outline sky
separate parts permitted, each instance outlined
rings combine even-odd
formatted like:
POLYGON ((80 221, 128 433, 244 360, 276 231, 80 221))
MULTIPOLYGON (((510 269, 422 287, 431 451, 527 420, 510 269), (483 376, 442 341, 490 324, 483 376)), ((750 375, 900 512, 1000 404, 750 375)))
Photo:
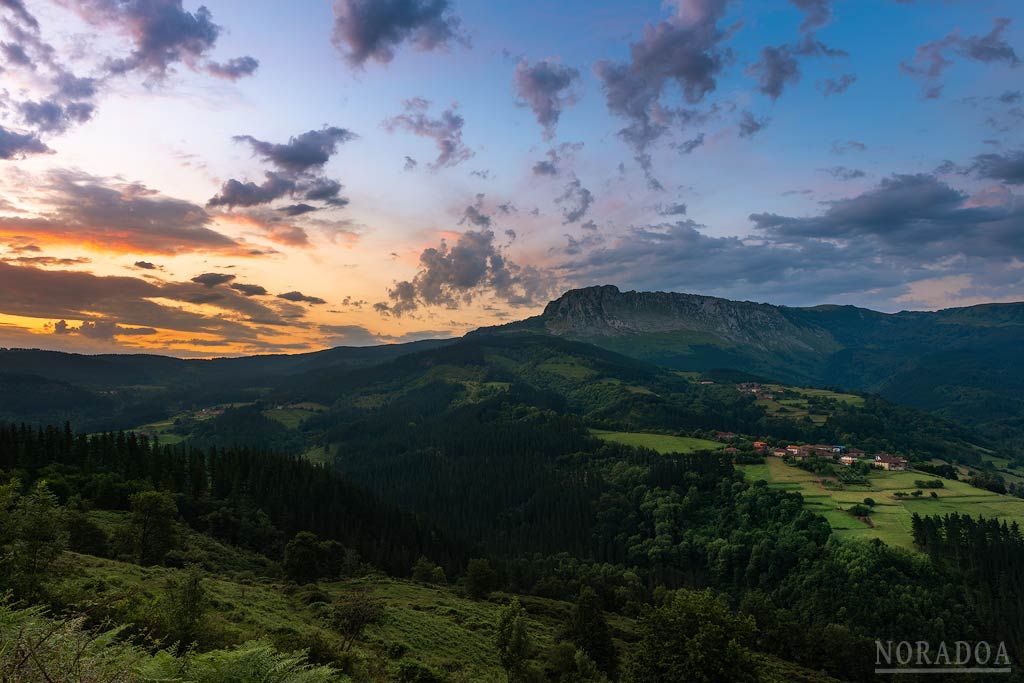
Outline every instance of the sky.
POLYGON ((0 0, 0 346, 98 352, 148 352, 190 357, 294 352, 445 337, 538 314, 549 300, 572 288, 611 283, 622 289, 680 291, 786 305, 851 304, 891 312, 1024 300, 1024 4, 1014 0, 607 0, 501 3, 478 0, 210 0, 0 0))

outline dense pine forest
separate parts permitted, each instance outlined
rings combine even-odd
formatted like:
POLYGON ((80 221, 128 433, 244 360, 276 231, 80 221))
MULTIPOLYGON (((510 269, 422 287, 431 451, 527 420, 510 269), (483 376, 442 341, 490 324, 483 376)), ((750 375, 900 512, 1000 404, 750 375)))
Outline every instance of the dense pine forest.
MULTIPOLYGON (((62 550, 143 565, 198 566, 182 541, 187 533, 197 533, 265 559, 258 572, 268 580, 288 579, 298 585, 355 575, 373 568, 392 576, 432 581, 433 568, 478 599, 497 591, 575 603, 590 616, 573 612, 580 651, 599 666, 593 675, 638 680, 672 680, 664 655, 724 623, 737 628, 721 666, 755 677, 758 657, 773 656, 847 680, 870 680, 875 639, 1005 639, 1019 658, 1020 572, 1024 551, 1019 529, 969 520, 928 518, 915 521, 915 538, 926 555, 890 548, 879 542, 837 543, 825 520, 803 509, 799 495, 747 482, 723 456, 706 453, 670 456, 594 440, 577 420, 501 398, 449 415, 449 431, 423 430, 419 450, 408 451, 399 434, 382 434, 370 470, 340 463, 342 475, 290 456, 243 449, 163 446, 131 433, 75 434, 69 427, 40 429, 9 425, 0 430, 0 468, 4 472, 3 509, 4 579, 14 606, 27 602, 47 605, 57 613, 83 607, 61 587, 66 579, 54 567, 62 550), (636 619, 635 640, 621 648, 600 634, 606 613, 636 619), (698 621, 670 638, 657 624, 690 618, 698 621), (118 512, 121 522, 106 528, 94 521, 98 512, 118 512), (401 513, 373 491, 405 502, 401 513)), ((140 636, 174 639, 182 629, 166 623, 132 624, 140 636)), ((114 611, 92 606, 89 619, 98 626, 134 612, 123 603, 114 611)), ((323 650, 320 663, 360 672, 351 661, 323 650)), ((543 676, 542 666, 525 662, 522 676, 543 676)), ((232 643, 197 640, 200 651, 232 643)), ((224 571, 208 557, 206 571, 224 571)))

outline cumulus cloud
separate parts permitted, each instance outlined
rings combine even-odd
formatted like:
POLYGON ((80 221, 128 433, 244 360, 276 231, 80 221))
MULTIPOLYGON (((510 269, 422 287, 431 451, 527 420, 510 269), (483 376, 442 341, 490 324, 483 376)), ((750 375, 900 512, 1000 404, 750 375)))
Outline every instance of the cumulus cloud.
POLYGON ((251 74, 255 69, 255 59, 244 57, 229 61, 227 65, 209 62, 208 56, 217 44, 222 28, 213 22, 212 13, 203 5, 194 12, 185 11, 182 0, 59 0, 60 3, 74 10, 86 21, 99 28, 110 28, 128 37, 134 47, 131 53, 123 57, 108 59, 106 67, 114 75, 139 70, 156 79, 164 79, 172 65, 180 63, 194 70, 212 71, 222 77, 224 69, 236 68, 236 77, 251 74))
POLYGON ((462 132, 465 121, 462 116, 457 113, 455 105, 443 111, 438 118, 431 118, 428 112, 432 103, 421 96, 404 101, 404 113, 386 120, 383 125, 390 133, 402 128, 418 136, 430 138, 434 141, 438 151, 438 157, 430 165, 430 169, 437 170, 446 167, 453 167, 471 158, 475 154, 463 143, 462 132))
POLYGON ((974 206, 969 203, 969 196, 928 174, 896 175, 882 180, 877 187, 852 198, 832 201, 821 215, 804 218, 787 217, 774 214, 755 214, 750 217, 757 228, 776 243, 798 244, 804 240, 839 240, 874 244, 891 254, 897 253, 927 261, 930 255, 936 259, 959 255, 993 259, 1021 258, 1024 254, 1024 208, 1010 204, 987 206, 974 206))
POLYGON ((255 73, 259 66, 258 60, 250 56, 244 56, 230 59, 224 63, 214 62, 208 62, 206 69, 212 75, 230 81, 235 81, 255 73))
MULTIPOLYGON (((305 201, 278 208, 281 213, 293 219, 321 208, 305 202, 317 201, 329 207, 341 208, 348 204, 350 200, 340 195, 343 187, 339 181, 323 176, 323 168, 341 145, 356 138, 355 134, 345 128, 326 126, 290 138, 286 143, 273 143, 248 135, 234 136, 234 141, 248 143, 256 156, 275 167, 274 171, 265 171, 263 182, 244 181, 232 178, 223 183, 219 192, 208 201, 207 206, 233 209, 237 207, 258 207, 286 197, 305 201)), ((276 241, 289 244, 305 243, 305 233, 299 226, 282 224, 277 218, 267 214, 258 215, 250 211, 250 217, 269 231, 276 241)))
POLYGON ((1014 49, 1003 36, 1012 21, 1008 18, 995 18, 993 22, 993 28, 988 34, 977 36, 962 36, 958 29, 941 39, 920 45, 912 59, 901 64, 902 71, 924 81, 924 95, 926 99, 934 99, 940 97, 943 89, 942 77, 945 71, 954 63, 950 56, 958 56, 964 59, 985 63, 1003 63, 1015 68, 1021 62, 1014 49))
POLYGON ((700 112, 684 106, 675 106, 666 98, 670 83, 678 86, 687 105, 700 104, 717 86, 717 78, 730 56, 723 44, 730 34, 717 26, 725 12, 727 0, 693 0, 679 3, 677 15, 659 23, 646 26, 642 38, 630 46, 630 58, 627 62, 599 61, 595 67, 595 72, 604 89, 607 108, 613 114, 626 120, 627 125, 618 132, 619 136, 633 148, 636 159, 643 169, 652 188, 660 190, 660 185, 652 174, 649 147, 673 127, 681 127, 701 120, 700 112))
POLYGON ((577 69, 549 60, 541 60, 532 65, 524 59, 518 62, 514 76, 514 83, 518 97, 533 111, 538 123, 542 126, 545 140, 552 139, 563 109, 576 103, 579 97, 577 89, 580 81, 580 74, 577 69))
POLYGON ((0 126, 0 159, 6 160, 23 159, 29 156, 54 152, 33 133, 20 133, 0 126))
POLYGON ((235 141, 248 143, 252 147, 254 154, 282 171, 298 174, 321 170, 340 145, 355 139, 356 135, 347 129, 334 126, 326 126, 318 130, 311 130, 290 138, 287 143, 274 143, 258 139, 250 135, 234 136, 235 141))
POLYGON ((231 208, 238 206, 246 207, 264 204, 291 194, 296 191, 296 181, 279 173, 271 172, 266 172, 264 182, 257 184, 253 182, 230 179, 223 184, 219 193, 206 202, 209 207, 225 206, 231 208))
POLYGON ((93 104, 85 102, 74 102, 63 104, 55 100, 30 101, 18 103, 18 109, 25 123, 41 132, 48 133, 62 133, 75 124, 80 124, 86 122, 92 118, 95 108, 93 104))
POLYGON ((254 284, 234 283, 234 282, 229 285, 230 288, 239 292, 248 297, 255 296, 260 296, 267 295, 268 291, 262 286, 254 284))
POLYGON ((420 269, 412 280, 398 282, 389 291, 389 301, 375 303, 374 309, 384 315, 402 316, 414 312, 422 306, 442 306, 453 308, 470 303, 479 295, 489 294, 510 305, 532 305, 548 299, 554 290, 555 278, 549 272, 533 266, 522 266, 507 259, 499 246, 494 243, 494 231, 486 230, 469 230, 461 234, 453 247, 443 239, 440 246, 425 249, 420 255, 420 269))
POLYGON ((749 111, 744 111, 738 124, 738 133, 739 137, 749 138, 761 131, 769 122, 768 117, 757 118, 749 111))
POLYGON ((209 288, 219 285, 227 283, 235 279, 235 275, 219 273, 204 273, 191 278, 191 282, 197 283, 209 288))
POLYGON ((203 208, 188 201, 166 196, 140 183, 126 183, 73 171, 55 170, 33 181, 40 207, 38 216, 0 215, 0 236, 28 236, 42 241, 80 246, 87 245, 97 249, 162 254, 177 254, 199 251, 246 256, 257 255, 261 252, 210 228, 211 218, 203 208))
POLYGON ((758 90, 773 99, 777 99, 782 93, 787 84, 796 84, 800 78, 799 66, 797 60, 789 46, 783 45, 776 47, 766 47, 762 49, 760 60, 751 67, 750 72, 758 77, 759 85, 758 90))
POLYGON ((570 224, 580 221, 587 213, 594 200, 593 194, 587 188, 583 187, 579 178, 575 178, 566 185, 562 194, 555 199, 556 203, 562 205, 563 224, 570 224))
POLYGON ((292 217, 304 215, 318 210, 317 207, 304 203, 298 203, 278 208, 277 210, 287 216, 292 217))
POLYGON ((459 226, 468 223, 477 227, 490 228, 492 224, 492 217, 483 211, 483 206, 484 194, 477 194, 474 204, 466 206, 463 215, 459 222, 459 226))
POLYGON ((380 63, 388 63, 394 58, 395 50, 402 44, 408 42, 422 52, 446 47, 453 43, 468 44, 468 37, 462 32, 460 19, 452 13, 448 0, 334 0, 334 14, 333 43, 347 61, 354 66, 361 66, 371 59, 380 63))
POLYGON ((1024 150, 1003 154, 991 153, 979 155, 974 158, 974 162, 971 168, 979 177, 997 180, 1012 185, 1019 185, 1024 184, 1024 150))
POLYGON ((323 299, 318 297, 306 295, 298 291, 292 291, 280 294, 279 293, 278 298, 297 303, 307 303, 317 305, 324 304, 327 302, 323 299))

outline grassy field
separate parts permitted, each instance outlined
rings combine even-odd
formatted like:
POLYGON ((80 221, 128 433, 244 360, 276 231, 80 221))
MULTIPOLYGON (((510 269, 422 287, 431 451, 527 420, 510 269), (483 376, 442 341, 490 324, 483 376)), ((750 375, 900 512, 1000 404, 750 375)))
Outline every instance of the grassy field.
POLYGON ((816 424, 822 424, 830 417, 830 412, 825 412, 813 406, 808 399, 815 398, 828 398, 842 404, 857 406, 863 405, 864 401, 863 397, 821 389, 792 387, 770 384, 763 387, 780 395, 785 391, 797 394, 797 397, 770 399, 757 399, 756 403, 764 408, 770 416, 794 420, 801 420, 807 417, 816 424))
POLYGON ((668 453, 688 453, 703 450, 716 450, 724 448, 725 444, 719 442, 696 438, 646 433, 605 431, 606 430, 591 430, 592 435, 604 440, 634 446, 648 448, 663 454, 668 453))
POLYGON ((843 490, 829 490, 822 485, 818 475, 784 463, 781 459, 769 457, 765 464, 740 466, 750 480, 763 479, 778 488, 801 492, 807 508, 826 517, 839 538, 879 538, 891 545, 912 548, 911 517, 914 512, 923 515, 939 515, 955 512, 1024 523, 1024 500, 979 489, 962 482, 944 480, 944 489, 923 489, 922 497, 899 498, 894 495, 898 490, 909 494, 916 489, 915 480, 934 479, 931 475, 914 472, 896 472, 874 471, 869 477, 867 486, 848 486, 843 490), (845 511, 868 497, 876 501, 870 526, 845 511), (930 496, 931 490, 936 491, 937 499, 930 496))
POLYGON ((299 403, 270 409, 263 410, 263 415, 280 423, 290 429, 297 429, 303 421, 314 415, 327 409, 327 407, 316 403, 299 403))

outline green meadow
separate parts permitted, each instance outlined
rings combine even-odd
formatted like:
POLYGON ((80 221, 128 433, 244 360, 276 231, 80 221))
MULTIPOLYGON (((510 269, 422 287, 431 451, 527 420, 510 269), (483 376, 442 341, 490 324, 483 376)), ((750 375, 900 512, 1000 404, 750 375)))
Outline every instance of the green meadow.
POLYGON ((785 463, 779 458, 769 457, 763 465, 739 465, 749 480, 766 480, 772 487, 799 492, 803 495, 806 507, 826 518, 839 538, 879 538, 890 545, 912 548, 911 523, 912 514, 929 515, 942 515, 953 512, 1024 523, 1024 500, 983 490, 958 481, 943 480, 944 487, 939 489, 923 489, 920 497, 909 496, 916 488, 914 481, 935 479, 933 475, 913 471, 899 472, 873 471, 868 478, 868 485, 847 485, 841 490, 826 489, 821 476, 785 463), (876 503, 870 516, 871 524, 866 524, 846 511, 863 500, 871 497, 876 503), (895 497, 897 490, 908 494, 906 498, 895 497), (933 490, 938 498, 930 497, 933 490))
POLYGON ((600 439, 632 446, 647 448, 663 454, 670 453, 689 453, 704 450, 717 450, 725 447, 724 443, 696 438, 648 433, 607 431, 592 429, 591 433, 600 439))

